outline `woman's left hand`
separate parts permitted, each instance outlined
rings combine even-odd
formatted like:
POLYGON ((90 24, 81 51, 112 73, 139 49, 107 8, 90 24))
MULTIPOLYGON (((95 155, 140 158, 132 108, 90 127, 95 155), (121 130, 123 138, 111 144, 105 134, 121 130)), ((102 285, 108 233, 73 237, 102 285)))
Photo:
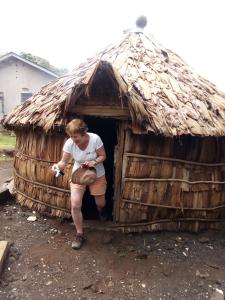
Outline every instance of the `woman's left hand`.
POLYGON ((83 167, 95 167, 96 163, 94 160, 90 160, 92 161, 86 161, 80 165, 83 167))

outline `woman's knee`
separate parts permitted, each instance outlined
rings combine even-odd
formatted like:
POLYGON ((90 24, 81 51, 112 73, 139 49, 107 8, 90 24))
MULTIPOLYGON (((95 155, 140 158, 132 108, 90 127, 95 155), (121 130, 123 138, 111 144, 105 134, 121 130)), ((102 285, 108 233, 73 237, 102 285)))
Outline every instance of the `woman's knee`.
POLYGON ((77 211, 81 210, 82 202, 83 201, 79 201, 71 199, 71 210, 73 210, 77 211))
POLYGON ((83 195, 75 195, 77 196, 71 195, 71 209, 74 210, 80 210, 82 205, 82 201, 83 195))
POLYGON ((105 205, 106 204, 105 195, 98 195, 100 196, 95 196, 95 200, 96 204, 99 208, 103 208, 105 205))
POLYGON ((77 190, 73 189, 72 191, 71 189, 71 210, 80 210, 82 205, 82 201, 84 192, 83 190, 77 190))

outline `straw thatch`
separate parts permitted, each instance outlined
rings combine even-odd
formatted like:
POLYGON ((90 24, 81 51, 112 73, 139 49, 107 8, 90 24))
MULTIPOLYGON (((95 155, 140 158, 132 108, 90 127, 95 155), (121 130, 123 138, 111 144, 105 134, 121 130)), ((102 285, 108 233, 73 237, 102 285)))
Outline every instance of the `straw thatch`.
POLYGON ((90 96, 92 86, 95 79, 107 77, 110 82, 111 92, 121 100, 121 107, 128 106, 133 125, 140 132, 151 132, 167 136, 188 135, 213 136, 223 136, 225 132, 225 94, 217 90, 215 86, 192 70, 179 56, 163 47, 151 37, 140 33, 128 33, 119 42, 108 47, 86 62, 80 65, 70 74, 60 78, 48 84, 29 100, 8 115, 4 122, 5 126, 11 129, 21 127, 39 127, 47 131, 65 124, 67 112, 74 106, 79 98, 90 96))

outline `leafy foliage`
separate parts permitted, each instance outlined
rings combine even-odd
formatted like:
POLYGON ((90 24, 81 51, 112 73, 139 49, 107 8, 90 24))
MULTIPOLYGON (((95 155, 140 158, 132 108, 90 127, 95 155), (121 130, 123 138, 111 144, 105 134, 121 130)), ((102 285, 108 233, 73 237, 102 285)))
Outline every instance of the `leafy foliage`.
POLYGON ((30 53, 21 52, 20 55, 22 57, 26 59, 43 67, 59 75, 63 75, 67 73, 68 73, 68 69, 64 68, 58 68, 51 65, 49 61, 45 59, 38 56, 36 56, 30 53))

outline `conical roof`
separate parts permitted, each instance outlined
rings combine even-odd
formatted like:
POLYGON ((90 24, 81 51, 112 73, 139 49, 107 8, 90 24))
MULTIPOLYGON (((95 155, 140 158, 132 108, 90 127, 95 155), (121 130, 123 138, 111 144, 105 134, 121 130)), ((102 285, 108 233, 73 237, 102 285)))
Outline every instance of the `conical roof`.
POLYGON ((131 32, 124 35, 120 41, 108 47, 76 68, 68 75, 59 78, 45 86, 29 100, 18 107, 4 119, 4 125, 12 129, 23 126, 42 127, 46 132, 54 127, 64 125, 66 113, 74 106, 82 93, 88 94, 88 88, 100 69, 111 78, 119 97, 125 99, 130 112, 132 124, 139 127, 141 131, 169 136, 189 135, 210 136, 225 136, 225 94, 217 89, 215 85, 199 75, 176 54, 160 45, 152 36, 139 32, 131 32))

